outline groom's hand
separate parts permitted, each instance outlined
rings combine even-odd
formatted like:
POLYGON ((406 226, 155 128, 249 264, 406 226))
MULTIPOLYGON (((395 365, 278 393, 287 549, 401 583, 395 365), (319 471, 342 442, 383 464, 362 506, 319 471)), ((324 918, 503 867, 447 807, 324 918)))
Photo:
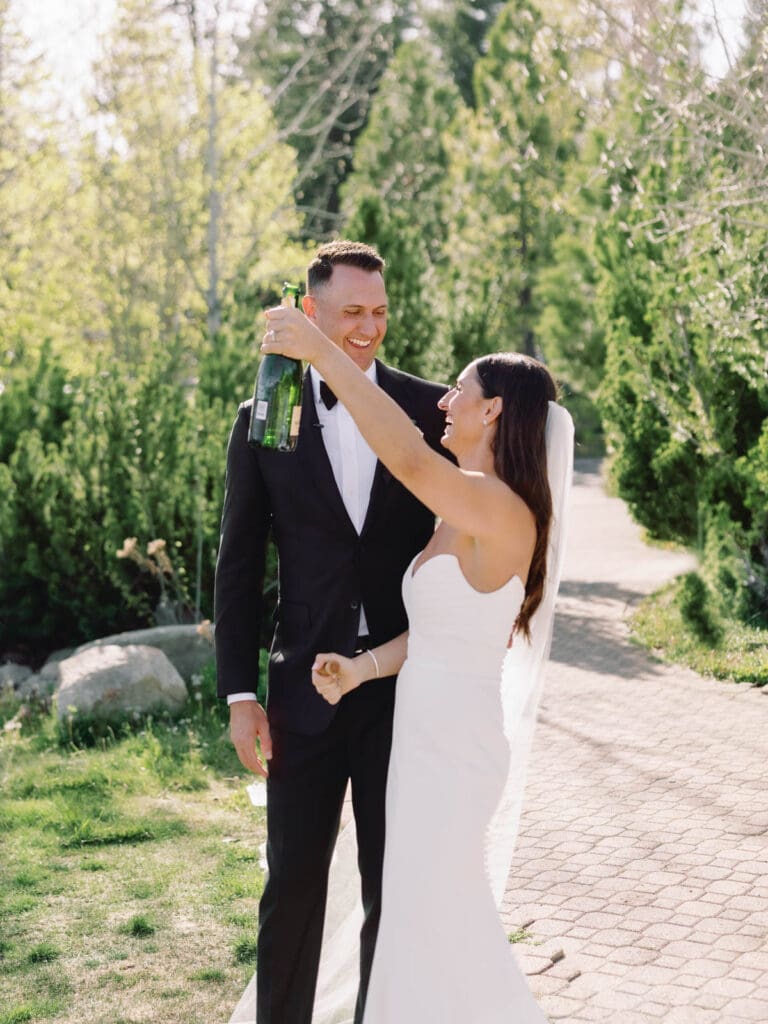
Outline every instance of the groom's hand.
POLYGON ((230 707, 230 735, 238 757, 245 768, 264 777, 268 777, 268 766, 266 762, 272 757, 272 746, 269 725, 265 710, 254 700, 233 702, 230 707), (260 747, 264 760, 259 757, 257 750, 257 741, 260 747))

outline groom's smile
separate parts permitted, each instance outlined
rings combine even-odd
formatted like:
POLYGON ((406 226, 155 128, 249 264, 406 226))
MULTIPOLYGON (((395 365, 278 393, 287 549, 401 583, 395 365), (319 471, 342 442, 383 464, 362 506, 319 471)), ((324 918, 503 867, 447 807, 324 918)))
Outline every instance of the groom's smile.
POLYGON ((330 280, 305 297, 303 309, 325 335, 339 347, 364 371, 370 366, 386 333, 387 325, 387 301, 386 290, 381 273, 365 271, 358 267, 346 265, 336 265, 330 280))

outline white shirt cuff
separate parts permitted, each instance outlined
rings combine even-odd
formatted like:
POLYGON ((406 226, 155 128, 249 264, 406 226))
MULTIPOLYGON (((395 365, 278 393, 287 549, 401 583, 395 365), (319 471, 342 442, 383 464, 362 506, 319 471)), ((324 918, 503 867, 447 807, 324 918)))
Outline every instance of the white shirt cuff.
POLYGON ((227 696, 227 701, 228 705, 232 705, 234 703, 244 701, 248 701, 257 702, 257 694, 250 692, 239 692, 227 696))

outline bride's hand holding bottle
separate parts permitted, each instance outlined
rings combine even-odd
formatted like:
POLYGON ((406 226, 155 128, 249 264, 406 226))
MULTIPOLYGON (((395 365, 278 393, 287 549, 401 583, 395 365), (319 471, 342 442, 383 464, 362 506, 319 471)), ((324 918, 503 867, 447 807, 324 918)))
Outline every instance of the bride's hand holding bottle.
POLYGON ((267 326, 262 339, 261 350, 263 354, 278 353, 294 359, 315 363, 325 351, 334 348, 333 344, 312 321, 299 308, 280 306, 265 311, 267 326))

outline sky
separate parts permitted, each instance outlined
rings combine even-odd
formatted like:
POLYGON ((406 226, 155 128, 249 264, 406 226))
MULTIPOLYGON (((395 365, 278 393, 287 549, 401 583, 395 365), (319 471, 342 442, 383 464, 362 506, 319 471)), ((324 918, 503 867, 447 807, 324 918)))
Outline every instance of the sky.
MULTIPOLYGON (((83 112, 84 106, 79 97, 90 82, 90 67, 99 54, 100 40, 110 29, 117 5, 117 0, 11 0, 12 9, 19 17, 24 34, 31 40, 33 51, 44 55, 45 63, 51 74, 52 88, 57 94, 65 109, 77 115, 83 112)), ((222 25, 237 23, 237 17, 224 15, 222 25)), ((226 12, 227 6, 225 2, 222 6, 226 12)))
POLYGON ((51 73, 51 87, 66 109, 74 113, 80 113, 80 96, 89 81, 91 65, 98 55, 98 38, 108 31, 115 4, 114 0, 11 0, 13 10, 18 14, 23 32, 31 41, 33 52, 45 56, 45 65, 51 73))
MULTIPOLYGON (((19 13, 24 31, 33 42, 35 50, 45 53, 47 65, 51 70, 54 86, 67 107, 76 112, 79 105, 78 96, 88 82, 90 65, 98 53, 98 38, 108 30, 117 0, 13 0, 13 6, 19 13)), ((745 0, 699 0, 702 16, 711 22, 713 6, 716 10, 723 33, 733 47, 738 37, 745 0)), ((714 34, 704 56, 713 74, 722 74, 728 67, 719 38, 714 34)))

